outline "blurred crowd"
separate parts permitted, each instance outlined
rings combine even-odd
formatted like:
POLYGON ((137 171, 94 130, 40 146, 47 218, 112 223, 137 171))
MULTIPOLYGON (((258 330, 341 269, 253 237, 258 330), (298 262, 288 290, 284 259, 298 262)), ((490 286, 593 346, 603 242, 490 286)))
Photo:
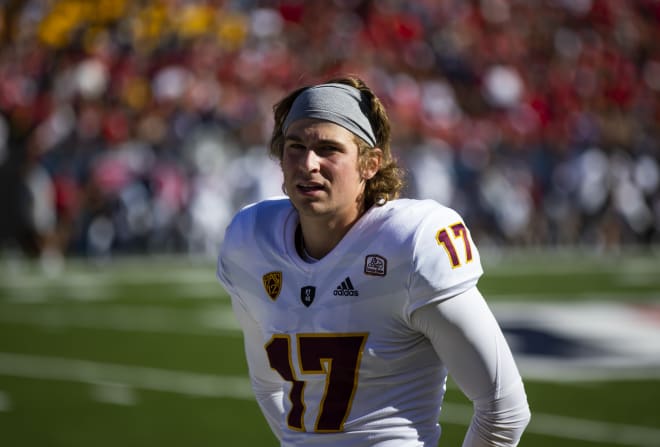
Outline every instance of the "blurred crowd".
POLYGON ((215 255, 229 217, 241 206, 267 196, 282 194, 279 166, 267 157, 272 105, 292 88, 343 74, 360 75, 386 103, 393 125, 394 150, 407 173, 406 196, 435 199, 460 211, 481 246, 582 246, 600 248, 657 244, 660 234, 660 0, 327 0, 0 0, 0 249, 29 255, 102 256, 137 253, 186 253, 215 255))

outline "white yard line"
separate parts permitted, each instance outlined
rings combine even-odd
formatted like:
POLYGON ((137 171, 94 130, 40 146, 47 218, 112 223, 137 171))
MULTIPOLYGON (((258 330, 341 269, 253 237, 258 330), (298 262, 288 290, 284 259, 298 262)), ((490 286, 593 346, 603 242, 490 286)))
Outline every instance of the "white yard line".
POLYGON ((637 363, 632 365, 621 362, 619 358, 609 359, 603 359, 600 363, 578 360, 572 361, 560 361, 556 359, 545 359, 540 357, 517 355, 516 362, 522 376, 526 379, 538 382, 555 383, 571 383, 606 382, 652 380, 660 380, 660 367, 656 363, 644 365, 637 363))
POLYGON ((8 393, 4 391, 0 390, 0 412, 8 412, 11 410, 12 406, 11 400, 8 393))
POLYGON ((241 377, 222 376, 145 367, 96 362, 85 360, 38 356, 10 353, 0 353, 0 375, 12 376, 35 379, 70 381, 91 384, 96 386, 100 384, 119 384, 145 390, 168 392, 204 397, 250 399, 253 396, 248 379, 241 377))
MULTIPOLYGON (((138 389, 174 393, 203 397, 250 400, 254 398, 247 377, 225 376, 96 362, 81 360, 8 353, 0 353, 0 375, 42 380, 55 380, 79 382, 96 386, 111 384, 122 387, 130 387, 138 389)), ((660 429, 576 418, 534 412, 531 423, 526 432, 559 438, 644 447, 656 446, 660 435, 660 429)), ((445 403, 441 419, 442 423, 468 425, 472 412, 471 406, 462 404, 445 403)))
MULTIPOLYGON (((536 412, 532 411, 532 419, 525 433, 532 433, 551 437, 584 441, 642 447, 657 447, 660 436, 660 429, 632 425, 590 420, 536 412)), ((468 405, 460 404, 444 403, 440 419, 441 423, 463 425, 467 425, 472 415, 472 408, 468 405)), ((521 445, 526 445, 524 434, 521 445)))
POLYGON ((213 270, 193 269, 173 270, 158 270, 147 266, 130 271, 103 271, 95 272, 69 271, 57 276, 50 276, 21 271, 0 273, 0 278, 4 287, 20 289, 43 288, 53 287, 82 288, 94 290, 98 287, 104 287, 120 285, 140 285, 144 284, 177 285, 212 286, 224 294, 222 287, 218 281, 213 270))
POLYGON ((111 383, 99 383, 92 387, 92 391, 91 394, 93 399, 99 402, 124 406, 133 406, 137 404, 138 398, 134 388, 125 384, 111 383))
POLYGON ((621 301, 622 296, 626 297, 625 301, 629 301, 633 299, 643 302, 650 302, 660 300, 660 291, 634 291, 630 290, 625 292, 593 292, 587 291, 583 292, 561 293, 538 293, 530 294, 527 292, 500 294, 486 294, 485 297, 493 306, 503 302, 512 302, 517 304, 524 303, 546 302, 561 303, 572 303, 580 301, 609 302, 614 302, 621 301))
POLYGON ((218 335, 240 337, 239 327, 229 306, 208 306, 199 310, 185 310, 154 306, 105 306, 101 308, 73 307, 60 307, 50 308, 26 306, 0 306, 0 323, 23 324, 45 327, 96 329, 133 332, 212 335, 218 335))
POLYGON ((84 275, 71 275, 71 277, 56 279, 50 279, 42 277, 29 278, 17 277, 10 277, 0 278, 1 287, 10 293, 9 301, 20 303, 33 303, 67 301, 106 301, 116 299, 118 293, 117 289, 123 285, 135 285, 146 284, 166 286, 174 290, 179 298, 190 299, 228 301, 228 297, 219 283, 208 280, 198 282, 184 281, 179 277, 148 281, 144 279, 135 281, 103 276, 96 278, 84 275))

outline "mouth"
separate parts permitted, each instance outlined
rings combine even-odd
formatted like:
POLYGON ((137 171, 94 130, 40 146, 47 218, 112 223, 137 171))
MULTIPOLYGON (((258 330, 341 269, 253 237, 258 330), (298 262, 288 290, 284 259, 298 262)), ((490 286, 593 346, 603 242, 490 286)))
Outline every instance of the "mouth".
POLYGON ((300 183, 296 185, 296 186, 298 190, 304 193, 312 193, 317 191, 321 191, 324 189, 322 185, 317 183, 300 183))

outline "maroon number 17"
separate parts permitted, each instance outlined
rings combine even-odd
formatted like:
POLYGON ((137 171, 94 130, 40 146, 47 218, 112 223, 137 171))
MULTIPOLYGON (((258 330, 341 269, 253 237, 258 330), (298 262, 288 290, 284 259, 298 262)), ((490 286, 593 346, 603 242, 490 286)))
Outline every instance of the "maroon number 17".
POLYGON ((463 223, 459 222, 448 227, 440 230, 436 233, 436 240, 438 244, 443 246, 449 258, 452 268, 456 268, 462 265, 460 259, 453 241, 455 239, 462 239, 464 245, 465 257, 465 262, 468 263, 473 260, 472 251, 469 236, 466 228, 463 223))

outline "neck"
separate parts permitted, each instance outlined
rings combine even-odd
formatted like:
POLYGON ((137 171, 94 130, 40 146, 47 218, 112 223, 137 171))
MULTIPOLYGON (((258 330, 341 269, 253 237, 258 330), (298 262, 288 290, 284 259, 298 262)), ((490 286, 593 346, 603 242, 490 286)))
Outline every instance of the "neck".
POLYGON ((343 238, 346 234, 365 212, 359 212, 356 217, 348 221, 327 220, 300 215, 301 246, 308 255, 316 259, 321 259, 331 251, 343 238))

